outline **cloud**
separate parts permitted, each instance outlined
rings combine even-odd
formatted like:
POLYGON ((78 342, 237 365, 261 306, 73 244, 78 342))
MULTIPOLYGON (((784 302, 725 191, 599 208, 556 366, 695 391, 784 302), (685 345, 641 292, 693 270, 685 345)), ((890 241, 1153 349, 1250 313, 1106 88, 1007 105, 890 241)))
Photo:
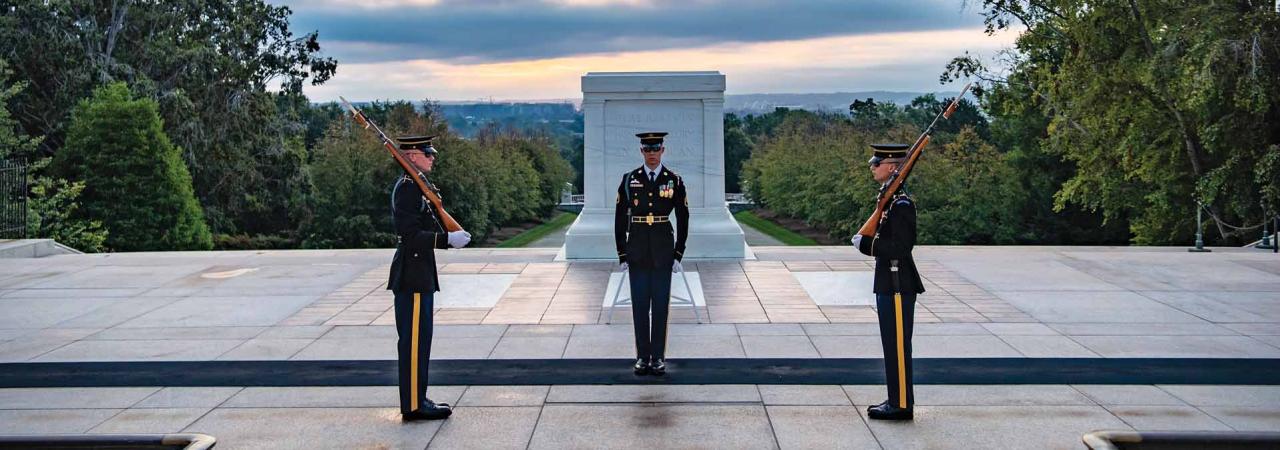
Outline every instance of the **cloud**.
POLYGON ((392 99, 474 100, 482 98, 523 99, 580 98, 580 76, 593 71, 718 70, 726 75, 729 93, 786 92, 822 92, 876 90, 930 91, 954 87, 939 86, 937 79, 947 61, 967 50, 988 55, 1012 43, 1014 32, 988 38, 979 27, 959 30, 903 32, 823 37, 771 42, 731 42, 693 47, 565 56, 514 61, 460 62, 427 59, 340 64, 336 78, 321 86, 307 87, 306 92, 313 100, 326 101, 341 95, 353 100, 392 99))
POLYGON ((769 2, 757 0, 554 0, 532 1, 504 0, 474 1, 444 0, 368 0, 352 4, 336 0, 294 0, 286 3, 294 10, 292 28, 299 32, 319 31, 322 49, 342 64, 416 60, 433 60, 459 64, 477 64, 728 45, 802 40, 837 36, 948 30, 977 27, 982 21, 975 11, 963 11, 961 0, 821 0, 769 2))

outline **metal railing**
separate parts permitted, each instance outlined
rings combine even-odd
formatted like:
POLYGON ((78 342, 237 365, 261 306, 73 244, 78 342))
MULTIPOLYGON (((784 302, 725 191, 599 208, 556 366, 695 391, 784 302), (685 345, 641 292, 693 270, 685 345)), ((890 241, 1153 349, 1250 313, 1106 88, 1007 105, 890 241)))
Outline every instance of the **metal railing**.
POLYGON ((25 239, 27 235, 27 217, 28 165, 22 160, 0 160, 0 239, 25 239))

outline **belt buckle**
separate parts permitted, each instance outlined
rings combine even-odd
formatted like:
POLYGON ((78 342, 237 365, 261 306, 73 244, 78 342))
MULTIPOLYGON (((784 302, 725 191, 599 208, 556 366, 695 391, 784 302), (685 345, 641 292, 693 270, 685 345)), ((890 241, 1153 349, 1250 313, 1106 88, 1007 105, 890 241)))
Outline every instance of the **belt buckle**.
POLYGON ((651 226, 654 222, 654 217, 651 213, 647 215, 646 220, 646 224, 651 226))

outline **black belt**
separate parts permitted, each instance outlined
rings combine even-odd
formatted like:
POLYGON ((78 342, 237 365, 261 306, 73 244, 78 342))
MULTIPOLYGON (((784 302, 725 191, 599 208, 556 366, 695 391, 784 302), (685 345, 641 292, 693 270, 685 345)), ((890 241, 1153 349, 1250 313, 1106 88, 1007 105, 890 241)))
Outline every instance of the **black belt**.
POLYGON ((631 223, 642 223, 648 225, 652 225, 656 223, 668 223, 670 219, 665 216, 654 216, 653 214, 649 214, 645 216, 635 216, 631 217, 631 223))

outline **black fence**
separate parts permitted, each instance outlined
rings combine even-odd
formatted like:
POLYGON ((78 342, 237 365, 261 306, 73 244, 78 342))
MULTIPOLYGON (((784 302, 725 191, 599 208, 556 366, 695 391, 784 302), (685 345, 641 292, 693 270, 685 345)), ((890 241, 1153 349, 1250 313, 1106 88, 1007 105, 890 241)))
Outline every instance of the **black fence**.
POLYGON ((28 166, 24 161, 16 160, 0 160, 0 239, 25 239, 27 235, 27 216, 28 166))

